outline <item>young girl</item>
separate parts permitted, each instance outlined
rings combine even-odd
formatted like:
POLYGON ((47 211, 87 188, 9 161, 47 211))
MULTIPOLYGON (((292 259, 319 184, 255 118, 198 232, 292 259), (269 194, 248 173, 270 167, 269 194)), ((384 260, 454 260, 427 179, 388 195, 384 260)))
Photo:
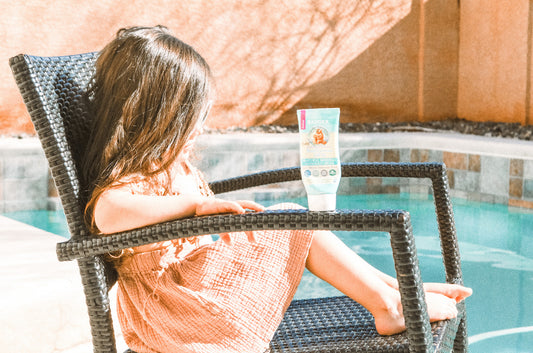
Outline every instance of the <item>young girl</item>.
MULTIPOLYGON (((118 317, 128 347, 139 352, 264 352, 292 299, 305 267, 368 309, 374 317, 377 331, 385 336, 406 330, 397 281, 372 267, 343 244, 332 232, 291 230, 220 234, 221 240, 213 241, 210 236, 201 236, 136 247, 112 256, 118 272, 118 317)), ((263 211, 263 206, 250 201, 225 201, 214 196, 201 174, 190 162, 189 158, 195 139, 201 132, 210 108, 213 95, 213 80, 208 65, 194 49, 172 36, 166 28, 160 26, 122 29, 101 52, 97 62, 92 91, 95 121, 85 161, 84 171, 86 180, 93 187, 86 210, 87 221, 92 230, 103 235, 175 219, 224 213, 243 214, 246 210, 263 211)), ((434 283, 425 285, 430 321, 454 318, 457 314, 456 303, 471 295, 471 290, 462 286, 434 283)), ((285 204, 277 207, 288 208, 299 206, 285 204)))

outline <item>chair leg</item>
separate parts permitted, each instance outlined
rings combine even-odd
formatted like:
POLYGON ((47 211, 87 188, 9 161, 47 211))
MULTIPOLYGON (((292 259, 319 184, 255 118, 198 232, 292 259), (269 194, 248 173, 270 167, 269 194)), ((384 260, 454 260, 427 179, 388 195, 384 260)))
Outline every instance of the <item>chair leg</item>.
POLYGON ((453 349, 454 353, 467 353, 468 351, 468 340, 467 333, 466 316, 464 316, 459 325, 455 340, 453 349))
POLYGON ((79 267, 86 298, 93 341, 94 353, 116 353, 116 346, 112 321, 110 303, 108 293, 108 289, 105 277, 105 271, 103 261, 97 257, 90 257, 78 260, 79 267))

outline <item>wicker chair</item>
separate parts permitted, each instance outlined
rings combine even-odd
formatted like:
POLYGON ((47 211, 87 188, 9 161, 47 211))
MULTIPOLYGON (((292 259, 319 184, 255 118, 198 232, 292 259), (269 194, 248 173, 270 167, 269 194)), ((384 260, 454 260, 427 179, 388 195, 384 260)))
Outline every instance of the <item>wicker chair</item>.
MULTIPOLYGON (((346 297, 325 298, 293 301, 271 343, 269 352, 451 352, 467 352, 465 304, 458 304, 459 314, 457 319, 430 324, 427 312, 409 214, 404 211, 380 211, 353 210, 329 212, 289 211, 264 212, 241 215, 221 215, 178 220, 102 237, 90 233, 84 224, 82 212, 84 207, 83 188, 78 177, 80 159, 89 134, 89 117, 86 111, 85 89, 93 73, 97 52, 78 55, 58 57, 42 57, 19 55, 10 59, 10 65, 46 155, 66 216, 71 236, 70 240, 57 244, 57 256, 60 261, 77 260, 85 293, 93 339, 94 352, 116 352, 108 292, 116 280, 115 271, 103 261, 103 254, 125 248, 182 237, 223 232, 265 229, 322 229, 356 231, 381 231, 390 233, 393 254, 407 326, 405 333, 387 337, 377 335, 372 317, 363 307, 346 297)), ((378 176, 428 178, 432 180, 447 283, 462 283, 460 261, 445 166, 437 163, 399 164, 342 164, 342 177, 363 177, 378 176)), ((298 167, 259 173, 211 183, 212 191, 219 193, 260 185, 301 179, 298 167)))

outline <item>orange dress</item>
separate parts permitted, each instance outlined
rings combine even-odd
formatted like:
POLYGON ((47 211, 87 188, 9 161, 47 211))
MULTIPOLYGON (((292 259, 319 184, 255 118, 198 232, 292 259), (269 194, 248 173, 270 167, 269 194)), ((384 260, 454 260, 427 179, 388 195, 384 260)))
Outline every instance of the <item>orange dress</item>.
MULTIPOLYGON (((312 237, 312 231, 259 231, 255 232, 256 242, 250 243, 244 233, 233 233, 231 246, 221 241, 212 241, 210 236, 162 243, 155 250, 126 253, 116 268, 119 273, 117 311, 126 344, 137 353, 170 353, 174 352, 217 353, 227 352, 252 353, 265 351, 286 310, 292 299, 302 276, 312 237)), ((273 208, 292 208, 298 206, 285 204, 273 208)), ((204 194, 208 192, 204 183, 204 194)))

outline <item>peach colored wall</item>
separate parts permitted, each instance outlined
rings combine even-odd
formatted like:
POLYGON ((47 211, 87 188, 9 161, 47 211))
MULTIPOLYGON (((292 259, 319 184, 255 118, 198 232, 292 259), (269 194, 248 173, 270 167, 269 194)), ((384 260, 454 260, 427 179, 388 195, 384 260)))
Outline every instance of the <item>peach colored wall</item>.
POLYGON ((528 106, 531 101, 529 91, 531 67, 530 9, 530 1, 526 0, 496 1, 488 0, 470 0, 461 2, 460 42, 458 116, 477 121, 501 121, 525 123, 532 123, 528 106))
MULTIPOLYGON (((343 115, 350 121, 437 120, 456 116, 457 102, 457 79, 459 10, 456 2, 445 0, 431 0, 426 2, 414 1, 407 3, 401 19, 385 33, 375 33, 380 36, 363 52, 350 62, 346 64, 340 72, 331 78, 315 83, 305 97, 298 103, 297 107, 320 105, 341 106, 343 115)), ((291 119, 293 111, 289 111, 285 116, 287 122, 291 119)), ((390 2, 390 7, 399 10, 398 3, 390 2)))
POLYGON ((101 0, 94 2, 75 0, 28 0, 19 2, 0 0, 0 133, 34 133, 7 64, 8 58, 21 52, 38 55, 61 55, 98 50, 123 26, 165 24, 179 37, 197 48, 211 65, 217 79, 218 97, 209 125, 220 127, 278 123, 294 125, 296 108, 340 106, 342 122, 417 120, 435 120, 458 116, 470 119, 484 119, 526 122, 525 91, 530 92, 524 75, 532 73, 524 65, 527 60, 529 8, 527 0, 514 0, 510 10, 494 1, 406 0, 365 0, 353 1, 315 0, 216 1, 194 0, 185 2, 168 0, 140 1, 101 0), (496 14, 500 25, 505 25, 501 34, 497 24, 488 24, 496 14), (491 61, 479 57, 479 53, 490 55, 491 61))
POLYGON ((28 0, 24 2, 0 0, 2 18, 0 70, 0 132, 32 132, 29 122, 7 65, 7 58, 21 52, 39 55, 60 55, 101 49, 119 27, 135 24, 166 24, 180 37, 195 46, 210 63, 218 81, 218 102, 212 114, 211 126, 247 125, 277 123, 295 124, 295 109, 299 107, 341 106, 343 121, 389 120, 426 118, 423 113, 428 110, 428 118, 454 117, 456 93, 453 86, 435 91, 432 87, 441 87, 448 77, 456 71, 456 61, 445 61, 443 68, 431 69, 431 65, 442 65, 441 55, 455 57, 457 32, 456 19, 457 6, 443 0, 432 0, 438 10, 428 13, 432 24, 426 37, 432 38, 431 33, 436 33, 438 38, 421 52, 423 24, 423 4, 418 0, 399 0, 392 2, 384 0, 336 1, 279 0, 243 2, 226 0, 214 2, 197 0, 187 2, 163 1, 123 1, 101 0, 97 2, 28 0), (442 7, 452 13, 451 20, 437 20, 442 7), (432 102, 443 92, 445 97, 436 105, 432 102), (431 73, 420 84, 425 72, 431 73), (440 33, 445 33, 445 41, 441 41, 440 33))
POLYGON ((421 34, 420 58, 422 62, 419 66, 421 79, 419 83, 420 91, 419 112, 420 120, 438 120, 444 117, 455 117, 457 113, 457 104, 459 44, 459 21, 460 15, 458 1, 442 0, 431 0, 423 3, 422 11, 423 15, 421 34))

